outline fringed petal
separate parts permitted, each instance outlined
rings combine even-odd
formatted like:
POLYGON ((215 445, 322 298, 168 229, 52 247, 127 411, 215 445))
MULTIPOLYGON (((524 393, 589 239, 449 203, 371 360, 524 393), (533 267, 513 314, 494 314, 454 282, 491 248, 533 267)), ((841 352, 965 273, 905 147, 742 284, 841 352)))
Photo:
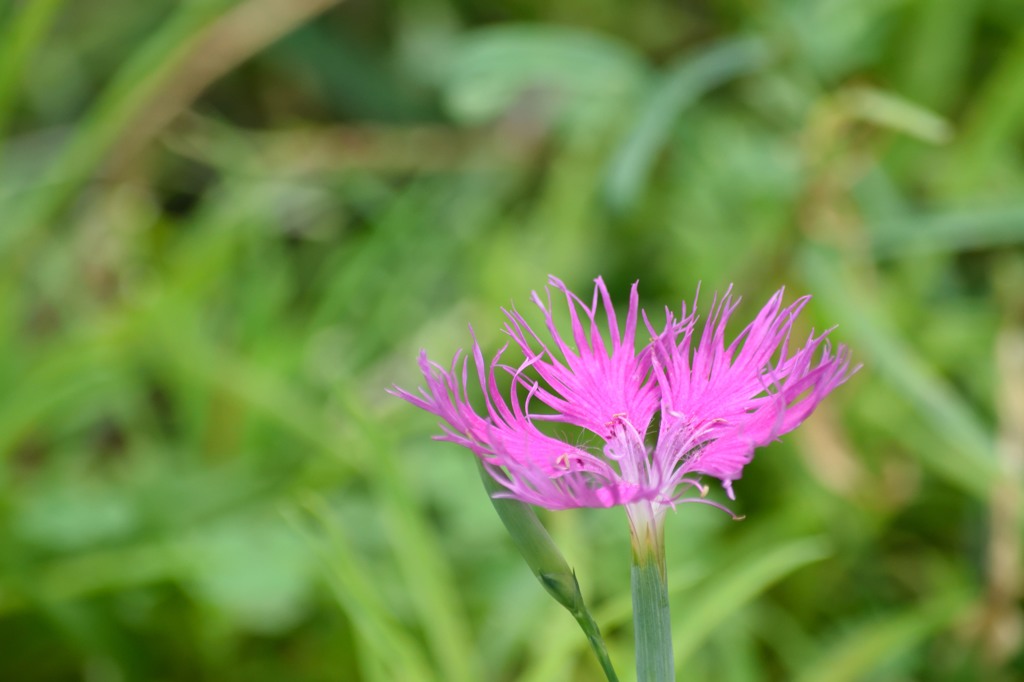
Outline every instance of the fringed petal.
POLYGON ((645 502, 664 507, 694 501, 724 508, 720 503, 704 499, 709 489, 695 477, 706 475, 719 479, 732 500, 732 481, 739 479, 755 450, 797 427, 829 393, 852 376, 849 351, 841 345, 833 354, 825 333, 810 336, 802 348, 789 348, 794 320, 807 304, 808 296, 784 307, 782 289, 772 296, 750 324, 727 344, 727 325, 739 303, 730 290, 714 300, 698 337, 696 302, 688 314, 685 303, 678 319, 667 309, 665 325, 659 332, 639 307, 637 284, 632 285, 625 324, 620 327, 607 287, 599 277, 588 305, 556 278, 551 277, 545 301, 534 291, 533 300, 543 313, 550 342, 543 340, 514 308, 506 311, 506 331, 525 358, 516 366, 502 364, 505 346, 488 362, 475 338, 469 356, 457 352, 448 370, 428 360, 424 352, 418 360, 426 385, 415 394, 396 387, 391 393, 441 418, 440 438, 470 448, 505 490, 499 494, 550 509, 617 506, 645 502), (603 449, 592 451, 542 432, 534 421, 554 422, 586 428, 605 440, 603 449), (565 335, 556 327, 552 311, 551 287, 566 296, 570 328, 565 335), (472 359, 485 410, 478 412, 470 403, 468 381, 472 359), (635 346, 636 328, 641 316, 651 336, 649 343, 638 351, 635 346), (656 445, 645 445, 648 427, 658 411, 661 417, 656 445), (534 399, 546 405, 550 414, 531 411, 534 399), (700 497, 684 496, 678 491, 697 487, 700 497), (500 372, 507 376, 508 389, 501 389, 500 372))

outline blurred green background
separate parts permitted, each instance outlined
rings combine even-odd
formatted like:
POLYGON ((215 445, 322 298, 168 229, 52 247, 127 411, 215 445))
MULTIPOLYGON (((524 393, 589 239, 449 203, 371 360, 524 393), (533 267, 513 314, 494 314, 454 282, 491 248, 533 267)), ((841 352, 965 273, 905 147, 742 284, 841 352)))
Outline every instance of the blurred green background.
MULTIPOLYGON (((747 317, 779 286, 816 296, 801 329, 831 327, 865 367, 798 432, 761 452, 736 487, 741 523, 714 509, 685 504, 666 523, 679 679, 801 682, 1024 679, 1021 608, 1024 417, 1024 5, 1017 0, 582 1, 372 0, 25 0, 0 7, 0 680, 23 681, 587 681, 601 674, 573 620, 544 593, 513 549, 486 498, 468 452, 430 440, 436 420, 384 394, 389 385, 419 386, 415 357, 421 347, 443 363, 468 342, 470 321, 489 351, 501 344, 499 306, 527 300, 552 272, 583 293, 602 274, 620 302, 636 278, 649 311, 736 283, 747 317)), ((614 508, 543 514, 580 579, 624 681, 633 678, 626 517, 614 508)))

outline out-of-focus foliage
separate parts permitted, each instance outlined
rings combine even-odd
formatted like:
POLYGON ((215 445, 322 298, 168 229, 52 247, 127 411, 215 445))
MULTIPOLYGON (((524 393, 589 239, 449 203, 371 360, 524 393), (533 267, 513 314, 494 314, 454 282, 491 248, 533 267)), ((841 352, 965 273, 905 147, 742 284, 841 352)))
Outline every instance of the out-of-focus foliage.
MULTIPOLYGON (((383 393, 392 382, 414 388, 419 347, 441 361, 469 341, 468 321, 489 350, 501 344, 499 306, 527 298, 553 272, 581 291, 600 273, 621 298, 635 279, 652 310, 735 284, 754 310, 777 286, 815 295, 804 330, 832 325, 866 367, 790 439, 762 451, 737 486, 739 523, 714 509, 684 504, 666 523, 679 679, 842 681, 1024 679, 1021 603, 1024 436, 1024 5, 1014 0, 581 1, 307 0, 35 0, 2 3, 0 29, 0 680, 156 680, 549 681, 599 679, 600 673, 572 619, 541 590, 506 538, 465 451, 430 440, 434 421, 383 393)), ((627 534, 621 510, 543 515, 577 574, 624 679, 632 670, 627 534)))

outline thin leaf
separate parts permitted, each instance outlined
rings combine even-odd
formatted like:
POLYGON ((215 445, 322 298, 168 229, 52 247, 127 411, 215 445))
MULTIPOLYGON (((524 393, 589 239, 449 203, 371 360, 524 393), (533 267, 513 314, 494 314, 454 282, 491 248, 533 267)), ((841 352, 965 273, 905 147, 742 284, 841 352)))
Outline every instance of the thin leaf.
POLYGON ((916 646, 929 635, 946 626, 964 614, 975 602, 969 593, 955 592, 939 595, 917 606, 899 613, 872 618, 870 622, 860 626, 834 644, 817 660, 803 670, 796 679, 800 682, 853 682, 870 678, 870 673, 891 658, 916 646))
POLYGON ((770 53, 762 41, 750 38, 735 38, 723 41, 694 55, 686 55, 672 65, 641 107, 636 121, 609 164, 605 181, 605 195, 610 205, 617 210, 627 210, 638 198, 641 190, 646 184, 659 150, 663 147, 680 115, 709 91, 737 77, 751 73, 768 63, 770 53))
POLYGON ((888 330, 878 318, 878 312, 856 294, 865 287, 850 283, 850 276, 835 256, 819 248, 809 246, 802 249, 798 259, 802 269, 820 300, 844 322, 844 334, 849 334, 874 373, 882 377, 902 392, 926 422, 958 451, 959 456, 922 449, 915 450, 924 463, 957 487, 985 501, 998 474, 994 461, 994 440, 990 431, 960 396, 946 383, 905 343, 888 330))
POLYGON ((831 549, 822 537, 805 537, 776 547, 733 567, 723 573, 717 575, 708 587, 692 597, 688 602, 686 610, 674 620, 673 627, 675 632, 673 641, 676 658, 676 672, 684 670, 687 661, 719 624, 774 583, 798 569, 828 556, 831 549))

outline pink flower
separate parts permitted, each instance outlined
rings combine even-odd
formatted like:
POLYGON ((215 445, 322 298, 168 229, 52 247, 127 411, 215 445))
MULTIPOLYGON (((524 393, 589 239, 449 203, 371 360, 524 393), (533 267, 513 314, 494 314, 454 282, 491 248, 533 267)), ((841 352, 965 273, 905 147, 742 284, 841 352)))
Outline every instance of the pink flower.
POLYGON ((416 395, 396 387, 392 393, 440 417, 444 439, 473 450, 510 497, 551 509, 629 505, 646 500, 656 509, 688 501, 706 502, 702 474, 720 479, 728 494, 757 449, 797 427, 831 391, 859 368, 849 369, 849 351, 840 345, 833 354, 825 333, 810 336, 802 348, 789 348, 793 322, 810 297, 783 307, 781 290, 773 295, 754 320, 727 345, 726 324, 739 302, 729 292, 713 303, 701 329, 695 307, 688 315, 684 304, 678 320, 667 308, 664 326, 658 332, 638 306, 637 284, 632 285, 625 323, 621 328, 605 284, 599 277, 589 306, 553 276, 549 283, 566 297, 571 330, 565 337, 553 320, 550 288, 543 300, 535 291, 531 299, 544 313, 549 341, 531 327, 517 310, 507 310, 505 331, 526 358, 516 367, 501 362, 506 346, 488 363, 475 339, 471 359, 458 352, 448 369, 429 361, 422 351, 419 363, 427 384, 416 395), (582 428, 601 448, 590 448, 550 434, 565 432, 565 424, 582 428), (470 363, 482 391, 484 411, 476 411, 469 399, 470 363), (651 340, 638 350, 635 335, 641 315, 651 340), (508 375, 509 389, 498 387, 501 375, 508 375), (684 494, 695 489, 699 496, 684 494))

